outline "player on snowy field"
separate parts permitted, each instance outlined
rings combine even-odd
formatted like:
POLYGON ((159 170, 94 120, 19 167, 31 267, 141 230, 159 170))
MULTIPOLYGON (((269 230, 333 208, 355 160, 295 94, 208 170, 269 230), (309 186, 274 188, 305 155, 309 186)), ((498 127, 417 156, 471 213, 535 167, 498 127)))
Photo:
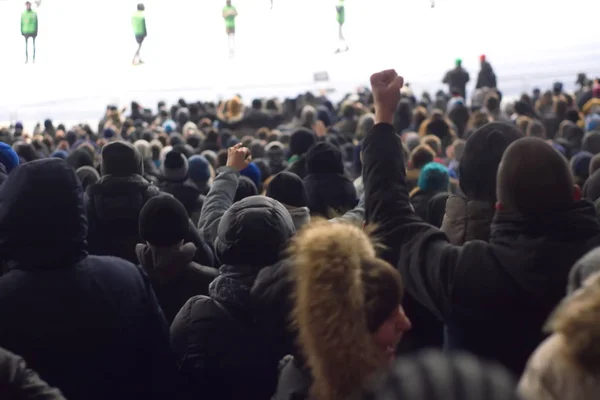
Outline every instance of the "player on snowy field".
POLYGON ((344 0, 340 0, 336 8, 337 16, 337 20, 339 27, 339 46, 335 53, 339 53, 343 51, 347 51, 349 48, 344 37, 343 32, 343 27, 345 20, 345 9, 344 0), (346 48, 342 49, 342 44, 346 48))
POLYGON ((222 15, 225 21, 226 32, 228 36, 228 42, 230 56, 234 54, 235 46, 235 20, 238 14, 236 8, 231 4, 231 0, 227 0, 226 5, 223 9, 222 15))
POLYGON ((32 3, 28 1, 24 4, 26 5, 26 10, 22 13, 21 18, 21 34, 25 37, 26 64, 29 60, 28 46, 29 38, 32 38, 33 48, 33 63, 35 63, 36 53, 36 39, 38 32, 38 18, 37 14, 31 7, 32 3))
POLYGON ((132 25, 138 48, 133 58, 132 63, 135 65, 143 63, 140 56, 141 47, 147 35, 147 32, 145 16, 144 14, 145 8, 144 4, 141 3, 137 5, 137 10, 132 17, 132 25))

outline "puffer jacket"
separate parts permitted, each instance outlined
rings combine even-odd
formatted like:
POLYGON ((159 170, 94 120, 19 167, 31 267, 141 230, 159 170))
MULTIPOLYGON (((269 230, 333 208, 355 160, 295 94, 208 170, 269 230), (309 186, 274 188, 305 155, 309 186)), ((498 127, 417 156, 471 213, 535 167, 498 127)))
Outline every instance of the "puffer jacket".
MULTIPOLYGON (((282 347, 276 344, 278 334, 264 327, 262 322, 269 313, 264 310, 277 306, 261 302, 253 292, 253 287, 263 269, 271 268, 275 271, 282 266, 280 259, 289 239, 295 232, 293 221, 285 207, 273 199, 261 196, 248 197, 227 208, 215 208, 215 197, 219 197, 219 179, 215 179, 215 184, 207 196, 207 209, 219 222, 215 243, 216 255, 221 264, 218 277, 210 284, 209 291, 210 297, 198 296, 191 298, 178 313, 171 327, 172 342, 176 352, 180 370, 187 383, 186 387, 192 397, 228 399, 246 398, 268 400, 274 392, 277 380, 277 363, 283 355, 277 350, 282 347)), ((225 175, 236 178, 232 170, 225 175)))
POLYGON ((460 245, 472 240, 478 240, 489 241, 491 225, 495 212, 495 205, 479 201, 471 201, 460 195, 451 195, 446 202, 446 212, 442 223, 441 230, 447 235, 450 242, 455 245, 460 245))
POLYGON ((201 190, 190 180, 184 181, 165 181, 160 184, 159 187, 161 191, 172 195, 183 204, 195 226, 198 222, 202 207, 203 206, 205 197, 201 190))

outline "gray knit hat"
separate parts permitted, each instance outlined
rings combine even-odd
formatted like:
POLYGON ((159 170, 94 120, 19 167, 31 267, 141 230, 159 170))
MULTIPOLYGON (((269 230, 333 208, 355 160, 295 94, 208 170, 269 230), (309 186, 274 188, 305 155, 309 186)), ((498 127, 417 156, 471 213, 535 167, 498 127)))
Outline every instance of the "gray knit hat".
POLYGON ((177 151, 171 150, 166 156, 162 166, 162 171, 164 179, 168 181, 183 181, 187 179, 189 167, 188 160, 184 155, 177 151))

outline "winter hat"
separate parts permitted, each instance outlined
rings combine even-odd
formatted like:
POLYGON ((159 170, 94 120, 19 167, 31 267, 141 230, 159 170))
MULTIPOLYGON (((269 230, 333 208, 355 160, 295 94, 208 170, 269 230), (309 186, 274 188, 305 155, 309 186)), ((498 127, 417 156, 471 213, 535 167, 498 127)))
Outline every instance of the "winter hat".
POLYGON ((274 176, 267 189, 266 196, 270 197, 287 206, 294 207, 308 207, 308 197, 304 183, 296 174, 287 171, 283 171, 274 176))
POLYGON ((133 145, 138 151, 143 159, 151 159, 152 154, 151 147, 149 142, 145 140, 137 140, 133 145))
POLYGON ((102 175, 111 175, 123 177, 135 174, 143 175, 143 161, 139 153, 133 145, 127 142, 118 141, 107 144, 103 147, 101 155, 101 169, 102 175))
POLYGON ((464 400, 516 400, 520 398, 515 391, 516 383, 509 372, 503 367, 499 365, 480 360, 469 354, 462 353, 446 354, 432 349, 398 359, 391 370, 373 380, 365 391, 365 398, 376 400, 398 399, 407 400, 445 400, 449 398, 464 400), (448 395, 461 393, 455 396, 448 395))
POLYGON ((66 161, 69 166, 76 170, 83 166, 89 166, 94 167, 94 158, 89 151, 85 148, 80 148, 73 151, 67 156, 66 161))
POLYGON ((172 120, 168 119, 170 120, 166 120, 163 124, 163 130, 168 134, 170 134, 176 130, 176 123, 172 120))
POLYGON ((307 153, 310 148, 316 143, 316 137, 314 133, 310 130, 305 128, 301 128, 292 133, 290 140, 289 147, 292 155, 301 155, 307 153))
POLYGON ((195 155, 188 159, 188 173, 189 177, 192 181, 204 183, 208 182, 210 180, 211 176, 210 164, 206 157, 201 155, 195 155))
POLYGON ((585 151, 581 151, 573 156, 570 162, 572 172, 579 184, 583 184, 587 180, 589 176, 589 169, 593 154, 589 152, 585 151))
POLYGON ((226 148, 230 148, 236 145, 240 142, 238 138, 234 136, 230 136, 226 142, 226 148))
POLYGON ((322 122, 327 127, 331 126, 332 124, 332 120, 331 115, 327 107, 326 107, 322 105, 317 108, 317 119, 322 122))
POLYGON ((520 131, 513 125, 502 122, 491 122, 473 132, 466 142, 462 158, 459 166, 460 188, 469 200, 476 200, 491 203, 496 203, 496 184, 498 168, 505 150, 513 142, 523 137, 520 131))
POLYGON ((90 166, 84 166, 77 169, 76 173, 81 184, 84 190, 89 186, 99 181, 100 180, 100 176, 97 170, 90 166))
POLYGON ((344 174, 344 168, 341 150, 335 146, 327 142, 320 142, 308 150, 306 157, 307 169, 307 174, 344 174))
MULTIPOLYGON (((112 139, 117 135, 115 131, 114 130, 110 128, 105 128, 102 133, 102 137, 108 140, 112 139)), ((73 144, 71 143, 70 143, 71 145, 73 144)), ((69 139, 68 137, 67 140, 69 139)))
POLYGON ((168 153, 173 150, 173 147, 171 146, 166 146, 162 148, 159 154, 159 159, 162 165, 168 153))
POLYGON ((181 134, 177 133, 172 133, 170 137, 169 144, 173 147, 174 147, 181 144, 185 144, 185 140, 181 134))
POLYGON ((262 182, 261 177, 260 169, 258 167, 254 162, 250 162, 248 166, 242 170, 240 172, 241 175, 246 177, 250 179, 254 183, 257 188, 260 187, 262 182))
POLYGON ((449 186, 449 180, 448 169, 442 164, 435 162, 431 162, 423 167, 419 176, 417 185, 422 191, 430 193, 443 191, 447 191, 449 186))
POLYGON ((257 158, 252 161, 258 168, 260 172, 261 179, 261 183, 265 182, 272 175, 270 171, 270 168, 267 161, 265 159, 261 158, 257 158))
POLYGON ((188 174, 189 166, 187 158, 184 155, 177 151, 170 151, 166 156, 161 168, 163 175, 164 179, 168 181, 183 181, 187 178, 188 174))
POLYGON ((264 158, 266 154, 265 148, 260 141, 254 140, 256 141, 253 141, 249 148, 251 154, 253 159, 264 158))
POLYGON ((585 134, 582 143, 582 147, 581 147, 583 151, 587 151, 593 154, 597 154, 600 153, 600 131, 592 131, 585 134))
POLYGON ((586 130, 587 132, 592 131, 598 129, 600 129, 600 114, 593 114, 591 115, 586 117, 585 121, 586 125, 586 130))
POLYGON ((64 150, 57 150, 50 155, 50 158, 58 158, 64 160, 68 157, 68 152, 64 150))
POLYGON ((171 246, 182 242, 189 232, 189 219, 188 214, 185 208, 175 197, 166 194, 162 194, 152 198, 146 202, 139 215, 139 233, 141 238, 152 246, 163 247, 171 246))
POLYGON ((234 202, 237 202, 248 197, 259 195, 257 187, 251 179, 245 176, 239 176, 238 184, 234 198, 234 202))
POLYGON ((19 165, 19 157, 13 148, 9 145, 3 142, 0 142, 0 163, 4 165, 8 174, 12 170, 19 165))
POLYGON ((205 157, 213 167, 215 170, 218 166, 217 165, 217 161, 218 157, 217 153, 211 150, 206 150, 202 152, 201 155, 205 157))

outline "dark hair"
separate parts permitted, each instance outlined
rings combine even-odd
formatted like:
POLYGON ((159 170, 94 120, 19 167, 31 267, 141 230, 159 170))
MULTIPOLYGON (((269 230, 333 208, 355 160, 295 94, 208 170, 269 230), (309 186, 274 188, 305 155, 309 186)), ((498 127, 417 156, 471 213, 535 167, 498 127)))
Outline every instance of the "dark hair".
POLYGON ((227 149, 221 149, 217 154, 217 163, 218 167, 221 167, 226 165, 227 163, 228 153, 227 149))
POLYGON ((145 9, 145 7, 143 3, 139 3, 137 6, 137 10, 140 11, 144 11, 145 9))
POLYGON ((413 150, 410 155, 411 164, 413 168, 419 169, 423 167, 430 162, 434 160, 435 156, 435 152, 429 146, 425 144, 421 144, 414 149, 413 150))
POLYGON ((527 127, 526 136, 529 136, 539 138, 545 140, 547 137, 545 127, 540 121, 536 120, 531 120, 533 121, 530 121, 527 127))
POLYGON ((365 299, 365 311, 368 330, 373 333, 381 326, 392 313, 402 302, 404 288, 402 280, 399 273, 386 262, 377 258, 369 258, 361 261, 361 277, 365 299))

